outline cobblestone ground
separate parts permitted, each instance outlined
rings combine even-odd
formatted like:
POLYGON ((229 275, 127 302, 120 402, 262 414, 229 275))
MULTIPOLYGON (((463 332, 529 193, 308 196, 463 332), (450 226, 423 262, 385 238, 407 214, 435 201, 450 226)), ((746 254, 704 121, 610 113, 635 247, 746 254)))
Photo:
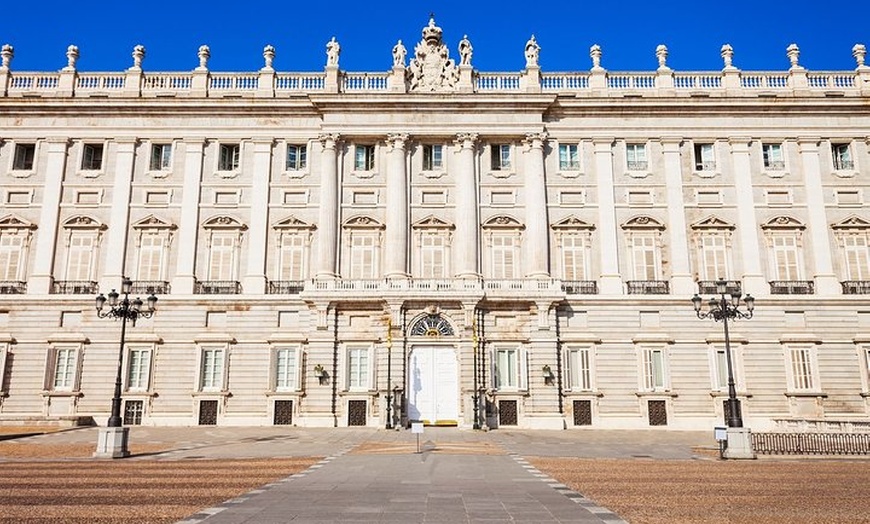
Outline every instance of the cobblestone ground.
POLYGON ((537 468, 634 524, 657 523, 748 523, 870 523, 870 498, 867 493, 870 482, 870 460, 803 460, 711 461, 632 460, 558 458, 528 458, 537 468))

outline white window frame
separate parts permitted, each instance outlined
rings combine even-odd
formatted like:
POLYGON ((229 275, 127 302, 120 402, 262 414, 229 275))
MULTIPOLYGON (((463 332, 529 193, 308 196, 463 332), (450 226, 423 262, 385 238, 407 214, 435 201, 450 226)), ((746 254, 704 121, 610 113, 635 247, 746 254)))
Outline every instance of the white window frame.
POLYGON ((174 143, 170 142, 152 142, 150 145, 150 152, 148 162, 148 172, 172 172, 174 156, 174 143))
POLYGON ((241 165, 242 149, 242 145, 240 142, 228 143, 219 143, 215 159, 216 172, 234 173, 239 171, 241 165))
POLYGON ((429 279, 439 279, 446 278, 450 275, 449 270, 449 240, 445 231, 427 230, 419 233, 419 273, 420 278, 429 279))
POLYGON ((35 226, 21 219, 10 215, 0 221, 0 280, 20 282, 25 280, 29 255, 30 244, 32 239, 32 232, 35 226), (5 245, 7 239, 15 239, 18 245, 5 245), (16 258, 14 270, 11 266, 11 258, 16 258))
POLYGON ((308 247, 310 234, 303 231, 282 231, 280 235, 278 247, 279 251, 279 257, 278 280, 283 281, 300 281, 305 279, 308 273, 308 247))
POLYGON ((528 388, 528 353, 523 345, 515 345, 499 344, 494 346, 491 352, 492 374, 493 389, 499 392, 513 392, 526 391, 528 388), (512 359, 509 355, 512 355, 514 369, 503 370, 502 363, 504 358, 512 359))
POLYGON ((786 369, 788 380, 789 393, 816 393, 821 391, 819 376, 817 348, 817 344, 810 342, 804 343, 789 343, 784 345, 786 369))
POLYGON ((639 390, 643 392, 648 392, 653 393, 670 391, 670 381, 669 358, 667 346, 661 345, 640 346, 638 353, 639 375, 639 390))
POLYGON ((778 234, 771 235, 770 240, 770 269, 773 280, 782 281, 799 281, 804 280, 804 270, 800 236, 795 233, 791 234, 783 232, 778 234))
POLYGON ((578 172, 582 170, 582 164, 580 143, 560 143, 558 147, 558 155, 559 171, 578 172))
POLYGON ((344 390, 350 392, 367 392, 373 389, 375 374, 374 345, 367 343, 350 343, 345 345, 342 355, 343 382, 344 390), (365 368, 359 366, 358 370, 354 373, 354 359, 357 357, 364 357, 365 361, 365 368))
POLYGON ((516 237, 509 233, 493 233, 489 239, 490 249, 490 277, 494 279, 514 279, 519 278, 520 248, 516 241, 516 237))
POLYGON ((845 280, 850 281, 870 281, 870 240, 866 231, 861 234, 857 234, 841 235, 840 242, 842 253, 843 266, 845 270, 845 280))
POLYGON ((50 344, 46 357, 46 369, 44 387, 45 391, 63 393, 76 393, 80 391, 82 343, 63 343, 59 342, 50 344))
MULTIPOLYGON (((0 377, 6 377, 6 373, 7 359, 13 339, 7 335, 0 339, 0 377)), ((8 392, 8 387, 5 380, 0 380, 0 397, 5 396, 8 392)))
POLYGON ((274 346, 271 348, 271 368, 272 370, 270 383, 272 392, 296 392, 301 391, 302 387, 301 371, 302 357, 302 347, 298 344, 283 344, 274 346), (290 353, 286 359, 282 358, 281 354, 290 353), (282 361, 286 362, 285 366, 282 370, 282 361))
POLYGON ((108 148, 106 141, 100 142, 87 141, 82 143, 79 151, 78 168, 79 173, 89 177, 95 176, 105 170, 107 159, 108 148), (99 166, 95 168, 92 163, 88 162, 87 167, 85 162, 89 160, 89 151, 97 151, 92 148, 99 148, 100 154, 100 159, 99 166))
POLYGON ((206 261, 206 267, 207 281, 222 281, 237 282, 239 273, 239 263, 242 240, 246 226, 230 216, 216 216, 205 222, 203 226, 208 235, 206 245, 207 251, 205 255, 206 261), (226 276, 227 272, 230 278, 216 278, 215 271, 216 255, 228 254, 228 261, 225 265, 221 264, 220 276, 226 276), (221 245, 215 245, 218 238, 221 245))
POLYGON ((423 146, 422 171, 440 171, 445 169, 445 147, 441 144, 424 144, 423 146))
POLYGON ((631 270, 633 279, 639 281, 657 281, 662 280, 661 263, 661 251, 658 240, 657 235, 653 233, 648 233, 642 234, 638 233, 630 236, 629 241, 629 248, 631 264, 631 270))
POLYGON ((566 232, 558 236, 558 238, 561 255, 559 259, 561 266, 561 275, 563 280, 572 281, 586 281, 590 280, 591 242, 591 234, 587 231, 577 231, 575 232, 566 232), (570 261, 567 259, 569 254, 572 256, 570 261))
POLYGON ((786 157, 784 144, 780 142, 781 143, 762 143, 762 166, 765 171, 782 172, 786 170, 786 157))
POLYGON ((96 270, 97 256, 99 244, 99 235, 97 231, 77 230, 70 231, 66 239, 66 262, 64 266, 64 280, 71 281, 75 281, 90 282, 95 280, 96 270), (90 242, 90 245, 76 245, 80 242, 86 242, 90 242), (74 268, 73 265, 82 266, 74 268))
POLYGON ((308 143, 291 143, 287 142, 285 146, 284 163, 284 172, 307 172, 308 168, 308 143), (291 153, 295 154, 295 159, 291 162, 291 153))
POLYGON ((208 344, 204 343, 198 345, 198 355, 196 385, 196 391, 206 393, 218 393, 227 391, 228 366, 229 348, 228 344, 208 344), (212 369, 210 372, 207 367, 211 361, 212 369))
POLYGON ((693 149, 693 159, 695 171, 705 171, 703 172, 715 171, 717 167, 715 146, 715 142, 695 142, 693 149))
POLYGON ((595 348, 591 345, 577 345, 571 344, 565 347, 565 384, 566 390, 576 393, 579 392, 590 392, 595 391, 595 348))
POLYGON ((626 170, 630 172, 644 171, 648 171, 649 167, 648 150, 646 143, 626 143, 625 148, 626 146, 626 170))
POLYGON ((370 172, 375 170, 376 166, 376 157, 377 149, 375 145, 371 144, 356 144, 354 147, 354 154, 353 161, 354 171, 370 172))
MULTIPOLYGON (((709 363, 711 387, 711 391, 715 392, 724 393, 728 393, 727 366, 727 362, 724 342, 718 341, 708 343, 709 351, 709 363)), ((735 382, 735 386, 738 391, 743 390, 742 355, 741 344, 734 344, 733 340, 731 346, 732 372, 735 382)))
POLYGON ((859 366, 861 366, 861 372, 862 390, 865 397, 870 395, 870 344, 867 344, 867 340, 862 341, 858 341, 859 361, 859 366))
POLYGON ((15 177, 24 177, 28 176, 36 171, 39 152, 39 142, 14 142, 12 145, 12 153, 10 156, 9 170, 15 177), (20 148, 32 148, 32 155, 30 167, 20 167, 18 164, 18 159, 20 148))
POLYGON ((380 233, 376 231, 365 232, 361 231, 353 231, 350 235, 350 256, 348 257, 349 269, 349 278, 363 280, 379 278, 380 272, 380 233))
POLYGON ((850 171, 855 170, 855 163, 850 142, 831 142, 831 149, 833 168, 836 171, 850 171))
POLYGON ((716 281, 720 279, 732 280, 731 243, 731 232, 727 230, 706 230, 697 233, 696 240, 698 251, 698 276, 701 281, 716 281))
POLYGON ((509 172, 513 170, 513 148, 511 144, 504 143, 490 144, 490 151, 491 171, 504 171, 509 172))
POLYGON ((153 363, 154 345, 131 344, 127 346, 125 354, 125 376, 124 387, 126 392, 137 393, 147 392, 151 390, 151 383, 153 363))

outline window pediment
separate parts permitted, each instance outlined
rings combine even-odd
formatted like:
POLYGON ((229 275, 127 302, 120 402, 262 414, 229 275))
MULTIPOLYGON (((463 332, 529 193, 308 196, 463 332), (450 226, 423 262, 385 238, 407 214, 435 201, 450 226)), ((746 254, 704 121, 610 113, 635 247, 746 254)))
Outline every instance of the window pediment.
POLYGON ((312 230, 317 228, 312 224, 308 223, 292 215, 273 224, 273 229, 285 230, 294 229, 292 230, 308 229, 312 230))
POLYGON ((772 218, 765 223, 761 225, 761 229, 770 231, 781 230, 801 230, 805 229, 805 225, 793 217, 783 215, 781 216, 777 216, 772 218))
POLYGON ((594 230, 595 226, 580 219, 573 215, 572 215, 550 226, 555 230, 594 230))
POLYGON ((0 229, 37 229, 36 225, 22 218, 15 215, 10 214, 0 218, 0 229))
POLYGON ((482 224, 482 227, 489 229, 524 229, 524 226, 521 222, 514 218, 506 215, 500 215, 491 218, 482 224))
POLYGON ((70 218, 63 222, 63 228, 69 229, 103 230, 107 228, 107 226, 96 219, 92 217, 84 215, 78 215, 70 218))
POLYGON ((351 229, 381 229, 385 228, 384 224, 371 217, 363 215, 359 215, 349 218, 343 225, 343 227, 351 229))
POLYGON ((454 229, 455 226, 433 215, 430 215, 413 224, 412 228, 419 229, 454 229))
POLYGON ((862 217, 855 215, 850 215, 850 216, 838 222, 831 225, 832 229, 841 231, 846 230, 870 230, 870 221, 862 217))
POLYGON ((652 217, 644 215, 640 216, 637 216, 630 219, 621 226, 623 229, 640 230, 664 230, 665 228, 664 224, 652 217))
POLYGON ((203 227, 206 229, 221 230, 219 229, 230 230, 245 230, 247 227, 234 217, 224 215, 213 217, 203 223, 203 227))
POLYGON ((734 230, 735 226, 729 222, 712 215, 692 224, 691 227, 694 230, 734 230))
POLYGON ((177 226, 161 218, 152 215, 148 215, 142 219, 132 224, 133 229, 159 229, 163 230, 172 229, 176 229, 177 226))

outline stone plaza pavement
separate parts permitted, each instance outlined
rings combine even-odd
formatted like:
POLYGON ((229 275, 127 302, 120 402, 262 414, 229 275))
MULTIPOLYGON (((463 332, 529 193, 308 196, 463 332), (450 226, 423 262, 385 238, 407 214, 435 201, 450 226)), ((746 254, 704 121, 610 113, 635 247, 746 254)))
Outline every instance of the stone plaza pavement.
MULTIPOLYGON (((484 432, 452 428, 426 428, 420 439, 409 431, 366 428, 311 428, 273 427, 251 428, 209 427, 152 428, 133 427, 130 436, 131 446, 147 444, 167 451, 137 455, 125 460, 152 460, 250 458, 307 456, 326 457, 311 468, 200 512, 180 522, 187 524, 203 522, 210 524, 309 522, 521 522, 582 523, 623 522, 621 518, 531 467, 523 457, 546 456, 601 458, 681 459, 698 458, 697 447, 714 448, 712 432, 570 430, 566 431, 539 431, 506 429, 484 432)), ((95 427, 32 437, 47 444, 96 442, 95 427)))

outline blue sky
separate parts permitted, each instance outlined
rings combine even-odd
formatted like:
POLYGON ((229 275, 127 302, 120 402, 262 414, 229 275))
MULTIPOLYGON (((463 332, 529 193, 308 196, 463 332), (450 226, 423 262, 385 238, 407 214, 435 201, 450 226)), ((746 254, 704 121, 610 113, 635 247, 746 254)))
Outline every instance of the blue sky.
POLYGON ((830 3, 816 0, 768 1, 662 1, 629 2, 542 0, 537 2, 452 0, 355 2, 340 0, 289 1, 197 2, 157 0, 6 2, 0 12, 0 42, 15 46, 14 71, 54 71, 66 65, 65 50, 70 43, 80 47, 79 71, 119 71, 132 65, 130 54, 135 44, 146 46, 145 71, 186 71, 198 65, 196 51, 202 43, 211 47, 211 71, 253 71, 263 66, 262 49, 267 43, 276 47, 275 67, 279 71, 321 71, 325 63, 325 43, 334 35, 341 45, 340 68, 349 71, 387 71, 391 66, 391 50, 397 39, 402 39, 411 56, 432 11, 454 58, 458 58, 456 46, 465 33, 474 46, 473 67, 488 72, 518 71, 524 68, 523 46, 532 33, 542 48, 540 62, 543 71, 579 71, 591 68, 588 49, 597 42, 603 49, 602 65, 612 71, 648 71, 656 68, 655 47, 660 43, 669 46, 668 65, 678 71, 721 70, 720 45, 730 43, 735 50, 734 65, 745 70, 786 70, 789 64, 784 49, 793 42, 801 46, 800 64, 812 70, 851 70, 856 66, 850 50, 856 42, 870 46, 870 2, 830 3))

